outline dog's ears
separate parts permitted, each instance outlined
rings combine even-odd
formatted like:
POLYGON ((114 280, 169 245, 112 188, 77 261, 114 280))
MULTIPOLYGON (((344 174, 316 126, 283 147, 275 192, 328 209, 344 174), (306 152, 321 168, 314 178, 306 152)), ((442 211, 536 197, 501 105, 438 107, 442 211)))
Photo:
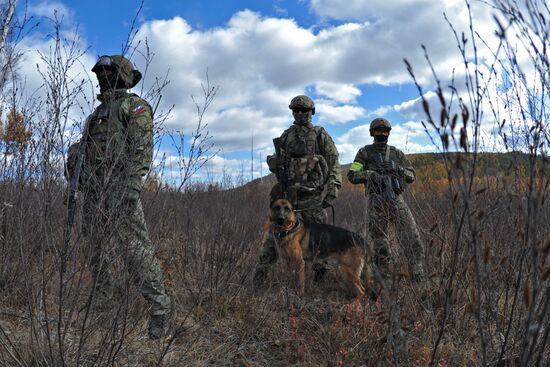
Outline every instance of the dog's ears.
POLYGON ((270 194, 270 204, 277 200, 284 198, 284 194, 282 188, 282 186, 278 183, 272 187, 270 194))
POLYGON ((296 206, 297 200, 297 192, 296 188, 292 187, 287 190, 286 195, 282 188, 281 184, 278 183, 272 187, 270 194, 270 203, 272 203, 277 200, 281 199, 285 199, 289 201, 293 206, 296 206))

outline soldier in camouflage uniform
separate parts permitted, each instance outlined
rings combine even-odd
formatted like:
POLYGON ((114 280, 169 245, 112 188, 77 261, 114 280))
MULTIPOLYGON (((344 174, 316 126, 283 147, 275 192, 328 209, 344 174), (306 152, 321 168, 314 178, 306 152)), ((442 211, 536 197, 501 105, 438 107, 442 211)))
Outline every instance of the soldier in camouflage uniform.
MULTIPOLYGON (((275 155, 268 156, 267 161, 270 171, 276 174, 280 184, 287 189, 296 189, 298 193, 296 211, 305 223, 326 223, 328 219, 326 208, 331 206, 338 193, 341 183, 341 176, 338 158, 338 152, 332 139, 323 128, 312 124, 312 117, 315 113, 315 104, 308 96, 298 95, 292 99, 289 107, 292 111, 294 119, 293 125, 283 132, 279 140, 279 152, 275 155)), ((258 286, 263 284, 269 269, 278 257, 273 236, 268 232, 254 277, 254 283, 258 286)), ((316 278, 320 278, 326 270, 324 265, 317 263, 314 267, 316 274, 316 278)))
MULTIPOLYGON (((111 263, 115 255, 123 256, 133 280, 140 288, 142 294, 151 304, 150 312, 149 335, 152 339, 159 339, 167 330, 170 299, 164 286, 163 273, 148 234, 140 196, 146 175, 152 162, 153 146, 153 112, 149 104, 137 95, 127 91, 140 81, 141 73, 135 69, 130 61, 119 55, 100 57, 92 70, 97 76, 101 93, 97 96, 101 103, 92 113, 86 141, 85 155, 79 189, 84 194, 83 225, 83 235, 90 247, 89 259, 96 284, 94 301, 99 309, 110 305, 114 286, 111 270, 111 263)), ((69 164, 76 161, 74 155, 78 149, 78 142, 69 149, 69 164)))
POLYGON ((403 152, 387 143, 391 128, 390 122, 383 118, 375 118, 370 125, 370 133, 374 138, 374 143, 363 147, 358 152, 347 175, 350 182, 354 184, 364 184, 368 202, 368 226, 370 238, 373 242, 375 262, 384 276, 390 275, 389 264, 388 230, 390 224, 395 227, 401 243, 405 244, 405 253, 410 262, 410 270, 413 280, 418 281, 422 279, 423 275, 422 260, 424 256, 424 251, 415 220, 409 208, 403 198, 402 193, 406 185, 415 181, 415 171, 403 152))

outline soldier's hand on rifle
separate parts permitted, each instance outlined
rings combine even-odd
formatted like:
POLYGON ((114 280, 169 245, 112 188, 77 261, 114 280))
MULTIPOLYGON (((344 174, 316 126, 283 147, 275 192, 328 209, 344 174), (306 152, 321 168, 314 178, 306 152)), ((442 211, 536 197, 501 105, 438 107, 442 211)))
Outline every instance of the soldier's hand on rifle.
POLYGON ((383 170, 385 174, 394 175, 395 175, 395 166, 393 162, 389 161, 383 161, 381 165, 383 170))
POLYGON ((324 199, 322 205, 323 208, 331 207, 332 206, 335 199, 335 196, 331 195, 326 195, 324 199))
POLYGON ((364 171, 369 182, 373 184, 378 185, 382 182, 383 178, 383 175, 373 170, 368 170, 364 171))

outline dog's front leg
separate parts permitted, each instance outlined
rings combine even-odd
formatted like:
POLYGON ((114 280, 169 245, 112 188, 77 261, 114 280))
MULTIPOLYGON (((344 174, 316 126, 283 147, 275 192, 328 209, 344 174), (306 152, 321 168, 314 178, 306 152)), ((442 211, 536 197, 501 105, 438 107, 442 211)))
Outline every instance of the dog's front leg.
POLYGON ((290 261, 292 269, 295 274, 296 278, 296 288, 299 295, 301 296, 304 294, 305 282, 305 262, 303 258, 302 250, 298 242, 291 247, 290 256, 290 261))
POLYGON ((305 262, 302 258, 301 261, 297 261, 295 266, 296 276, 296 286, 298 294, 301 296, 304 294, 305 286, 305 262))

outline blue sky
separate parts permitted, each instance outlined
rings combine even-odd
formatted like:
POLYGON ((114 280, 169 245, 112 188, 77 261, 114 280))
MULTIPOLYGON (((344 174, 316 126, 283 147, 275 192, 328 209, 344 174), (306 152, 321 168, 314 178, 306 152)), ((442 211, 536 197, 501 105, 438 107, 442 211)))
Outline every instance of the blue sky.
MULTIPOLYGON (((162 1, 145 1, 138 20, 138 25, 144 21, 156 19, 169 19, 175 16, 181 16, 195 28, 200 29, 208 29, 214 27, 222 26, 228 22, 232 15, 241 10, 246 9, 262 13, 267 16, 287 16, 292 13, 296 19, 300 18, 300 23, 308 27, 315 24, 316 17, 309 12, 307 3, 293 0, 259 1, 192 1, 164 0, 162 1)), ((102 0, 93 2, 79 1, 68 1, 62 2, 74 11, 74 17, 77 22, 85 27, 84 32, 86 37, 91 43, 96 44, 114 53, 120 51, 120 44, 124 41, 121 37, 126 35, 140 4, 140 1, 108 1, 102 0), (101 22, 89 16, 99 9, 110 9, 101 16, 101 22), (114 33, 118 37, 113 37, 114 33)))
MULTIPOLYGON (((288 104, 293 95, 306 94, 313 98, 317 107, 314 123, 323 126, 332 136, 339 150, 342 163, 350 163, 359 147, 371 142, 367 126, 374 117, 385 116, 394 126, 389 142, 409 153, 436 151, 422 129, 418 93, 406 71, 403 58, 410 60, 420 81, 430 90, 433 82, 420 45, 426 45, 436 69, 448 83, 453 67, 460 78, 462 65, 451 31, 442 14, 447 12, 457 30, 467 30, 468 16, 464 0, 321 0, 203 1, 146 0, 136 22, 137 33, 132 61, 142 70, 146 62, 141 55, 145 39, 155 56, 148 66, 148 73, 142 84, 146 90, 155 78, 167 75, 171 82, 164 91, 160 108, 165 110, 174 105, 171 116, 164 124, 167 130, 184 132, 188 136, 197 122, 191 96, 200 97, 207 69, 211 84, 219 86, 219 92, 205 116, 215 147, 220 152, 197 177, 207 179, 228 172, 233 175, 244 167, 250 167, 250 140, 254 138, 255 178, 260 175, 260 159, 272 152, 271 141, 293 122, 288 104)), ((28 35, 24 44, 27 59, 40 62, 33 53, 46 47, 51 24, 47 19, 55 10, 63 16, 62 30, 67 34, 78 33, 84 54, 82 64, 89 70, 98 55, 120 53, 140 4, 140 1, 55 1, 29 0, 29 13, 42 23, 28 35)), ((494 28, 490 9, 477 2, 474 17, 478 31, 488 39, 494 28)), ((175 150, 166 138, 159 151, 173 162, 177 161, 175 150)), ((22 67, 32 84, 34 68, 22 67)), ((264 163, 261 170, 266 174, 267 168, 264 163)), ((141 85, 133 89, 139 93, 141 85)))

